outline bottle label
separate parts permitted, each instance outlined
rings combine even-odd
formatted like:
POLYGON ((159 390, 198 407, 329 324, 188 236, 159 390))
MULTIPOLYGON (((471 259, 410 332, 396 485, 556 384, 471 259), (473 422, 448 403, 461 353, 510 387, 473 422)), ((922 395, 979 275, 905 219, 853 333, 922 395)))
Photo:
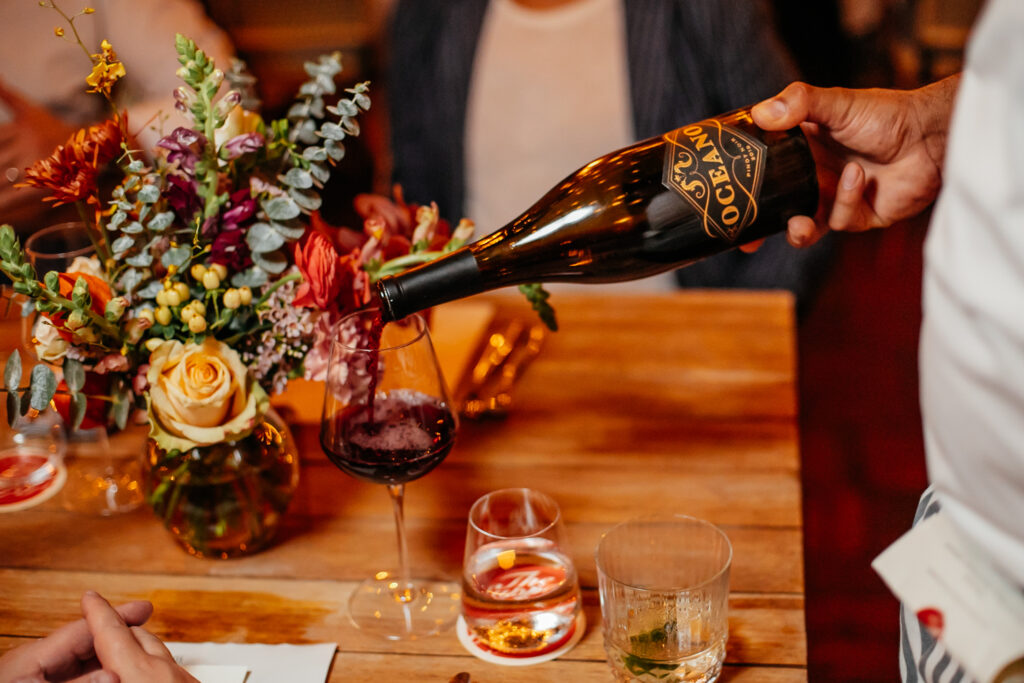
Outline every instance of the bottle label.
MULTIPOLYGON (((709 119, 667 133, 663 136, 668 144, 664 163, 663 184, 676 191, 689 202, 702 217, 705 230, 709 236, 724 239, 730 242, 735 242, 742 230, 756 219, 758 211, 758 199, 762 183, 767 147, 763 142, 716 119, 709 119)), ((749 114, 737 114, 749 121, 749 114)))

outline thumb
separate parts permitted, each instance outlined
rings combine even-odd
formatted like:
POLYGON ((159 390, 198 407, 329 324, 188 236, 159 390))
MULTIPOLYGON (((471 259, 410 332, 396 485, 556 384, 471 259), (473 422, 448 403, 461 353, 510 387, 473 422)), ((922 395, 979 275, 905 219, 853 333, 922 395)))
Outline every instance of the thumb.
POLYGON ((818 124, 826 128, 834 129, 843 127, 849 120, 854 98, 850 90, 842 88, 819 88, 800 82, 794 82, 777 95, 754 106, 751 111, 755 124, 765 130, 785 130, 806 122, 818 124))

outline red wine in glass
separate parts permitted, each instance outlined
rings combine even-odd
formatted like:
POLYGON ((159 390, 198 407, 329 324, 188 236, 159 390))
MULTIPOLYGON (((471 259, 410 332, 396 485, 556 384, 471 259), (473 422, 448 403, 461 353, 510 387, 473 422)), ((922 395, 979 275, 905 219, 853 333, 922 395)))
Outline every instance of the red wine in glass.
POLYGON ((392 485, 405 483, 426 475, 446 457, 454 442, 456 423, 451 410, 435 398, 415 391, 396 390, 383 397, 373 398, 373 417, 362 407, 354 407, 332 416, 334 438, 320 444, 331 462, 351 476, 375 483, 392 485))

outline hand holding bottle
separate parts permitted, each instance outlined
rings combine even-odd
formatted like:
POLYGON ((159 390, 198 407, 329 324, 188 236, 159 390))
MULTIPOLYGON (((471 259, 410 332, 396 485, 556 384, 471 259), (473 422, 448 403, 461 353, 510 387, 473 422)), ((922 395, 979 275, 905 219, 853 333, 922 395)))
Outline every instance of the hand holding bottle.
POLYGON ((801 83, 793 83, 776 96, 753 107, 752 116, 756 124, 766 130, 784 130, 800 124, 809 141, 818 171, 820 202, 815 216, 793 216, 788 223, 788 240, 795 246, 813 245, 828 229, 856 231, 887 226, 920 213, 934 201, 940 188, 947 130, 959 76, 954 76, 916 90, 905 91, 874 89, 817 88, 801 83))

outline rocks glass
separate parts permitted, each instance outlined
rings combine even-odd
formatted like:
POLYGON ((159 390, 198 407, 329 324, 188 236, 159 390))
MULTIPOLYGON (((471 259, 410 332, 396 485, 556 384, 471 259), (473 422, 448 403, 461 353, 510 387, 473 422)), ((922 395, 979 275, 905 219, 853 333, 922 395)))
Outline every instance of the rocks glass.
POLYGON ((577 628, 581 601, 575 567, 564 551, 564 528, 558 504, 548 495, 531 489, 516 488, 494 491, 478 499, 470 509, 463 568, 463 624, 458 627, 471 637, 473 646, 498 655, 535 658, 558 650, 571 642, 577 628))
POLYGON ((627 521, 613 528, 602 537, 596 553, 605 647, 608 661, 618 681, 642 681, 712 683, 720 676, 728 633, 727 609, 732 548, 727 536, 714 525, 696 518, 680 515, 654 515, 627 521))

